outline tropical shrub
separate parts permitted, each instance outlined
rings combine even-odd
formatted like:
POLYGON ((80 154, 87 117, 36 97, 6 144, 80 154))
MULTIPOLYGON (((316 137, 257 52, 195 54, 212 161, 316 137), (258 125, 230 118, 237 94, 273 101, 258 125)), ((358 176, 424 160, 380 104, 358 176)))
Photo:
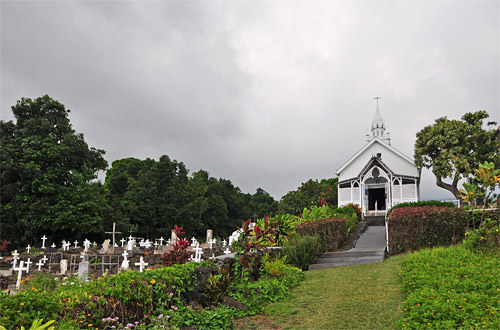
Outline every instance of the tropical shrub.
POLYGON ((344 218, 331 218, 329 219, 325 219, 314 221, 301 223, 296 226, 296 232, 301 236, 313 236, 318 235, 321 239, 324 246, 325 250, 332 251, 339 248, 345 240, 347 235, 347 231, 346 222, 344 218))
POLYGON ((482 218, 483 219, 490 219, 494 221, 500 222, 500 209, 485 210, 475 208, 477 209, 473 209, 467 210, 468 219, 469 227, 473 229, 477 228, 480 226, 482 218))
POLYGON ((172 230, 176 235, 177 241, 171 244, 173 249, 163 254, 161 258, 162 264, 166 266, 171 266, 175 264, 184 264, 189 260, 189 256, 187 252, 187 247, 189 246, 189 242, 184 238, 180 237, 186 233, 182 232, 183 227, 178 227, 176 224, 172 230))
POLYGON ((362 210, 358 204, 350 203, 345 206, 352 208, 356 213, 356 214, 358 221, 361 221, 363 219, 362 216, 362 210))
POLYGON ((407 207, 394 209, 388 219, 389 251, 392 255, 412 250, 417 250, 428 247, 443 246, 461 242, 464 237, 466 226, 466 213, 462 210, 454 207, 424 206, 407 207))
POLYGON ((406 299, 403 304, 403 316, 396 328, 401 329, 497 329, 500 322, 500 305, 498 295, 498 271, 500 267, 499 249, 490 254, 479 251, 472 251, 461 245, 443 248, 424 249, 409 255, 401 264, 402 289, 406 299))
POLYGON ((464 241, 464 246, 469 249, 473 251, 475 250, 490 251, 498 250, 500 247, 500 221, 487 218, 478 229, 471 231, 465 233, 466 238, 464 241))
POLYGON ((282 248, 282 252, 286 257, 287 262, 303 270, 303 271, 308 270, 309 266, 317 257, 319 255, 324 252, 323 246, 323 242, 320 236, 317 235, 313 236, 298 236, 298 235, 286 242, 282 248))
MULTIPOLYGON (((295 228, 297 224, 303 222, 302 218, 289 214, 280 214, 282 215, 277 215, 270 218, 267 220, 271 223, 276 223, 274 230, 275 232, 274 239, 274 243, 279 246, 282 246, 289 238, 295 234, 295 228)), ((265 218, 259 218, 256 222, 261 228, 265 226, 265 218)))

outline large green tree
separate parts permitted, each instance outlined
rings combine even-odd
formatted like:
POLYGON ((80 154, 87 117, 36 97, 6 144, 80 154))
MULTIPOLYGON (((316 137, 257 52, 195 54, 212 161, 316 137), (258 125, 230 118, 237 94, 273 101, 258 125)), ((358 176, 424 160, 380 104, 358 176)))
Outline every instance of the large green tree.
POLYGON ((42 234, 46 234, 51 240, 78 238, 84 236, 92 238, 102 233, 102 221, 107 209, 101 185, 93 181, 97 176, 98 171, 106 169, 107 163, 103 157, 104 151, 89 147, 85 141, 83 135, 75 132, 68 117, 70 110, 59 102, 46 95, 35 99, 22 98, 12 109, 16 121, 0 121, 1 145, 0 176, 1 181, 0 198, 1 207, 0 218, 0 238, 9 240, 15 245, 37 242, 42 234))
POLYGON ((419 167, 431 168, 438 186, 451 192, 456 198, 460 199, 459 190, 457 186, 460 180, 468 177, 483 161, 492 161, 498 164, 500 146, 496 129, 484 129, 483 120, 489 117, 487 111, 479 111, 464 114, 460 120, 450 120, 444 117, 436 119, 434 124, 425 127, 417 133, 415 147, 415 164, 419 167))
POLYGON ((337 197, 337 186, 338 178, 328 178, 330 179, 314 180, 311 179, 302 183, 298 190, 290 191, 282 197, 279 203, 279 213, 287 213, 297 215, 302 214, 304 208, 309 208, 313 206, 318 206, 325 204, 335 208, 338 204, 337 197))

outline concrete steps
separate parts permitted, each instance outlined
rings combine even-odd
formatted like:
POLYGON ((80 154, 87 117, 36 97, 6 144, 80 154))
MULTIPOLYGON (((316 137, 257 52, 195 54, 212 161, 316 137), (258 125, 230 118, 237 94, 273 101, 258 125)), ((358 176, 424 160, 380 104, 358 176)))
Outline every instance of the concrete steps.
POLYGON ((365 221, 366 221, 368 226, 385 226, 385 216, 365 216, 365 221))
POLYGON ((361 235, 357 241, 355 247, 349 250, 337 252, 328 252, 319 257, 309 266, 309 270, 352 265, 375 263, 383 261, 385 256, 385 226, 369 226, 361 235))
POLYGON ((332 267, 353 265, 375 263, 383 261, 385 256, 385 250, 360 250, 356 251, 348 250, 349 251, 336 252, 332 252, 326 253, 320 257, 315 260, 314 263, 309 266, 309 270, 328 268, 332 267))

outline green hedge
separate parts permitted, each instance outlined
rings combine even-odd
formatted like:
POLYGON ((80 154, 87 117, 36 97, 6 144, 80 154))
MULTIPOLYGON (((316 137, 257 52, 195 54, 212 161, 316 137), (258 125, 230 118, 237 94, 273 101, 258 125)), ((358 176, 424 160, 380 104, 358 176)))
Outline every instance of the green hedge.
POLYGON ((401 203, 394 206, 388 211, 388 215, 390 215, 394 209, 412 206, 431 206, 452 207, 456 207, 455 203, 451 202, 445 202, 434 200, 429 200, 429 201, 409 202, 401 203))
POLYGON ((296 233, 302 236, 313 236, 317 235, 320 236, 323 242, 324 246, 327 251, 333 251, 339 248, 345 240, 347 236, 347 230, 346 223, 344 218, 330 218, 313 221, 301 223, 296 226, 296 233))
POLYGON ((389 247, 389 253, 393 255, 412 250, 414 251, 424 248, 438 246, 445 246, 459 242, 463 240, 466 228, 467 216, 463 210, 454 207, 426 206, 412 206, 394 209, 388 219, 389 247))
POLYGON ((469 227, 474 229, 479 227, 481 220, 481 218, 486 219, 490 219, 495 222, 500 223, 500 209, 492 210, 487 210, 483 211, 482 209, 475 209, 471 210, 468 210, 467 212, 469 219, 469 227))

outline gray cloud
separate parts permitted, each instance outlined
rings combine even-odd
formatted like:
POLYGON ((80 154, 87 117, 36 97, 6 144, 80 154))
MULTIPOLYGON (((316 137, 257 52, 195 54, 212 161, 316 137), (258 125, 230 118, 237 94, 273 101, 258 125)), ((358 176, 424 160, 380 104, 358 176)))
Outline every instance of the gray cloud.
MULTIPOLYGON (((390 129, 394 146, 411 157, 416 132, 440 117, 458 118, 465 112, 486 109, 494 120, 500 121, 499 2, 485 0, 465 2, 449 1, 315 1, 308 3, 296 1, 109 1, 103 2, 63 1, 0 1, 1 19, 0 100, 1 120, 11 120, 10 106, 22 97, 36 97, 47 93, 72 109, 71 120, 76 130, 82 132, 90 146, 106 149, 108 162, 125 157, 156 158, 163 154, 184 162, 193 172, 203 167, 214 176, 228 178, 248 193, 260 186, 277 198, 309 178, 333 177, 337 168, 364 144, 364 136, 375 110, 374 96, 380 95, 382 115, 390 129)), ((436 187, 430 174, 424 171, 422 194, 424 198, 450 198, 450 194, 436 187)))

